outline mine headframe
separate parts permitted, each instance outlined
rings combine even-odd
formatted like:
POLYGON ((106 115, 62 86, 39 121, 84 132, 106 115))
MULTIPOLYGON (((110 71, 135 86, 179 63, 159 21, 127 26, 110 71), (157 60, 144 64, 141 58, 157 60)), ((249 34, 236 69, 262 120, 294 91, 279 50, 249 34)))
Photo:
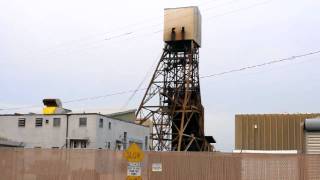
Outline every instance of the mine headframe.
POLYGON ((142 124, 148 121, 152 128, 152 132, 150 137, 151 141, 151 149, 158 151, 211 151, 212 147, 204 135, 204 109, 201 103, 200 85, 199 78, 199 49, 201 41, 199 22, 201 18, 199 11, 197 7, 189 7, 185 8, 165 9, 165 21, 164 38, 165 44, 162 55, 160 59, 141 103, 136 114, 138 122, 142 124), (179 19, 176 23, 172 22, 174 17, 179 19), (191 18, 192 22, 187 21, 191 18), (170 25, 171 22, 175 25, 170 25))

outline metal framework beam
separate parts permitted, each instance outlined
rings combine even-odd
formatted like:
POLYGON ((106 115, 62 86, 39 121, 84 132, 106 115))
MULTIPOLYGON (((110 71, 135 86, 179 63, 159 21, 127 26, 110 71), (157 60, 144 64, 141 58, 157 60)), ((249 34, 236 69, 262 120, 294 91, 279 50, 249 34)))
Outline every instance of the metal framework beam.
POLYGON ((212 150, 212 146, 206 142, 204 134, 204 110, 201 101, 199 77, 199 47, 192 41, 175 41, 170 43, 166 43, 164 50, 153 76, 139 107, 136 115, 140 125, 147 121, 151 121, 153 131, 150 137, 152 141, 151 146, 151 150, 160 151, 203 151, 212 150))

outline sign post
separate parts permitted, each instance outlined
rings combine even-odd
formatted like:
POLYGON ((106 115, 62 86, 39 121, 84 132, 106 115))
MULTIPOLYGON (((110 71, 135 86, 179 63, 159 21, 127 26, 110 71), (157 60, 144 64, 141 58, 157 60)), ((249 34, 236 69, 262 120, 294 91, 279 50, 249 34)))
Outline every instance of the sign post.
POLYGON ((126 158, 128 162, 127 175, 127 180, 142 180, 141 173, 141 167, 144 156, 144 154, 143 152, 137 144, 133 143, 132 143, 124 153, 124 157, 126 158))

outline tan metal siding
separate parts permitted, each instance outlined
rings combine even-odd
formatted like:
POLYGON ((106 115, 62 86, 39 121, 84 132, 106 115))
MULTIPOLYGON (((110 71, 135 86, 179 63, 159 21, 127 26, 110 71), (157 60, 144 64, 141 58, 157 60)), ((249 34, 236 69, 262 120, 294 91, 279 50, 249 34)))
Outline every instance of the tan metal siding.
POLYGON ((314 118, 320 115, 320 114, 257 114, 252 115, 236 115, 235 118, 235 149, 252 150, 296 150, 303 151, 305 142, 303 126, 304 120, 308 118, 314 118))
POLYGON ((264 137, 264 142, 265 140, 264 145, 265 143, 264 149, 269 150, 271 149, 271 139, 270 135, 271 136, 270 132, 271 124, 269 119, 267 118, 269 117, 264 116, 265 125, 264 130, 265 130, 264 137))
MULTIPOLYGON (((240 154, 201 152, 145 152, 141 174, 143 180, 280 180, 320 180, 320 155, 314 155, 254 154, 240 154), (152 163, 162 163, 162 172, 157 172, 152 171, 152 163)), ((16 180, 18 179, 31 180, 122 180, 126 179, 128 163, 124 157, 123 152, 117 151, 90 149, 22 149, 8 149, 0 148, 0 157, 1 161, 0 165, 1 175, 0 179, 7 180, 16 180)))
POLYGON ((319 132, 315 133, 317 132, 307 132, 306 135, 306 146, 305 151, 306 149, 306 154, 320 154, 320 134, 319 132))
POLYGON ((235 146, 240 146, 242 143, 242 138, 243 140, 242 135, 242 121, 241 122, 238 118, 237 120, 236 118, 235 123, 236 124, 235 127, 241 127, 241 128, 235 128, 235 132, 236 136, 235 139, 236 143, 235 146))

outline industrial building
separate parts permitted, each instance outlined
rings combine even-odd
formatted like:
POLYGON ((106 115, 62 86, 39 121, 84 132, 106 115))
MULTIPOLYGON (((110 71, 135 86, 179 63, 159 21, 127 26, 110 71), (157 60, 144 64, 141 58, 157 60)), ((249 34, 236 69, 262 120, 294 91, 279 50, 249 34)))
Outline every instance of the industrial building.
POLYGON ((238 151, 254 150, 273 151, 282 151, 295 150, 296 152, 314 154, 320 153, 320 118, 319 120, 320 114, 254 114, 250 115, 245 114, 243 115, 235 115, 235 150, 238 151))
POLYGON ((12 114, 0 115, 0 137, 11 143, 7 143, 1 146, 14 145, 27 148, 93 148, 119 150, 125 149, 132 143, 138 144, 143 149, 147 151, 149 135, 149 127, 134 123, 134 118, 131 122, 129 119, 131 111, 127 112, 108 115, 105 115, 97 113, 76 113, 64 112, 62 107, 60 107, 59 113, 55 113, 56 110, 50 106, 51 110, 47 110, 48 106, 43 110, 44 114, 12 114), (122 117, 116 118, 113 116, 121 116, 122 117))

